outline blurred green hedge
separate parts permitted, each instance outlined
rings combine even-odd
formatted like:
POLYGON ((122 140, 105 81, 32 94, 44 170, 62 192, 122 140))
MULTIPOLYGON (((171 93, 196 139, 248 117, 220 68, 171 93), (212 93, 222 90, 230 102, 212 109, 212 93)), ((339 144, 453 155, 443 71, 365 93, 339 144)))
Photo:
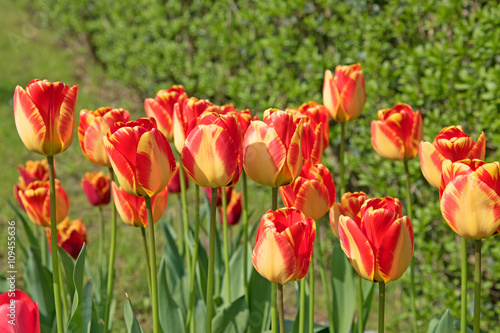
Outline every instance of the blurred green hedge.
MULTIPOLYGON (((442 127, 461 124, 475 139, 483 130, 487 138, 487 161, 498 160, 497 147, 500 143, 500 5, 498 1, 435 1, 431 0, 345 1, 270 0, 266 1, 94 0, 37 0, 34 8, 65 37, 85 35, 97 60, 106 68, 110 76, 128 84, 144 98, 154 96, 157 90, 176 84, 184 85, 189 95, 209 99, 217 104, 232 103, 238 108, 249 108, 258 114, 269 107, 296 107, 309 100, 322 101, 321 91, 324 71, 340 64, 361 63, 365 75, 368 100, 362 117, 348 124, 347 170, 349 174, 348 190, 363 190, 371 196, 387 195, 405 198, 403 163, 383 161, 373 150, 370 141, 370 122, 377 117, 376 111, 402 101, 421 111, 424 118, 425 140, 431 141, 442 127)), ((425 328, 432 317, 442 314, 449 307, 455 317, 459 317, 460 270, 459 241, 440 216, 438 192, 425 183, 417 160, 410 162, 415 204, 414 225, 421 328, 425 328)), ((491 331, 498 328, 497 303, 500 299, 500 249, 493 238, 485 241, 484 250, 484 329, 491 331)), ((390 285, 387 292, 397 294, 398 309, 409 309, 408 277, 404 276, 402 284, 390 285)), ((332 123, 332 148, 325 159, 336 179, 339 127, 332 123)), ((409 311, 391 311, 393 329, 399 331, 405 327, 409 311)), ((472 292, 472 265, 470 265, 470 288, 472 292)))

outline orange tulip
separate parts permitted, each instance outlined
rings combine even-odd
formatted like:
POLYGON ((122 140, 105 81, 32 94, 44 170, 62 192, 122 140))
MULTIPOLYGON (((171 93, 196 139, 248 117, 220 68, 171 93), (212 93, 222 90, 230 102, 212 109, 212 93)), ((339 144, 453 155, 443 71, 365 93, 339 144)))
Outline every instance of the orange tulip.
POLYGON ((252 261, 256 270, 265 278, 274 283, 284 284, 290 281, 294 281, 302 279, 307 273, 311 261, 316 229, 315 221, 305 216, 301 211, 295 208, 284 208, 276 211, 270 210, 262 216, 257 233, 256 242, 252 257, 252 261))
POLYGON ((147 117, 153 117, 157 122, 158 128, 170 142, 173 142, 173 119, 174 105, 177 103, 182 104, 188 97, 182 85, 174 85, 167 90, 165 89, 158 91, 155 98, 149 98, 145 99, 144 104, 145 110, 147 117))
POLYGON ((363 192, 348 192, 341 196, 341 203, 336 202, 330 210, 329 217, 331 227, 335 235, 339 238, 338 223, 339 225, 339 217, 342 215, 350 217, 351 219, 355 219, 361 208, 365 200, 369 199, 367 195, 363 192))
POLYGON ((0 325, 3 333, 17 333, 21 332, 40 333, 40 319, 38 303, 33 301, 27 294, 20 290, 14 289, 0 294, 0 325), (15 326, 9 321, 14 320, 15 326))
POLYGON ((164 135, 157 128, 155 118, 142 118, 135 121, 114 123, 107 134, 103 139, 104 145, 115 173, 122 188, 129 194, 144 196, 151 196, 162 191, 167 185, 176 169, 176 163, 170 146, 164 135))
POLYGON ((334 181, 327 167, 321 164, 317 164, 305 163, 299 176, 291 185, 280 187, 280 192, 284 205, 288 207, 294 207, 302 211, 304 215, 315 220, 319 219, 328 212, 333 205, 336 197, 334 181))
MULTIPOLYGON (((243 193, 232 192, 230 200, 226 208, 227 220, 227 224, 230 226, 235 225, 238 223, 241 216, 242 210, 242 199, 243 193)), ((224 213, 222 208, 221 206, 220 212, 221 216, 224 213)), ((222 218, 221 220, 221 224, 223 222, 222 218)))
POLYGON ((433 143, 427 142, 421 142, 419 148, 419 154, 421 167, 423 175, 434 188, 439 188, 441 183, 442 165, 445 160, 450 161, 447 163, 455 162, 464 159, 477 159, 484 160, 486 141, 484 133, 481 134, 476 142, 464 132, 461 126, 450 126, 442 129, 435 138, 433 143))
POLYGON ((463 160, 455 163, 443 164, 443 168, 442 181, 440 190, 441 202, 441 213, 452 230, 462 237, 468 239, 479 239, 486 238, 499 233, 500 221, 500 162, 488 163, 477 159, 475 160, 463 160))
POLYGON ((25 210, 24 206, 21 199, 19 195, 19 191, 25 191, 27 186, 31 183, 37 180, 45 181, 49 179, 49 173, 48 169, 47 160, 46 159, 38 161, 27 161, 25 167, 18 165, 18 171, 20 175, 19 179, 19 183, 14 185, 14 196, 20 205, 21 209, 25 210))
MULTIPOLYGON (((81 219, 70 221, 69 217, 67 217, 57 225, 57 242, 58 246, 64 250, 76 260, 79 254, 84 243, 87 243, 87 239, 86 228, 81 219)), ((46 235, 48 240, 49 246, 50 251, 51 249, 51 229, 46 227, 46 235)))
MULTIPOLYGON (((179 168, 181 163, 177 162, 176 164, 177 168, 167 186, 169 194, 170 193, 179 193, 181 192, 180 175, 179 168)), ((187 190, 189 187, 189 178, 186 173, 184 173, 184 177, 186 188, 187 190)))
POLYGON ((398 199, 386 197, 366 200, 359 213, 354 219, 343 215, 339 217, 339 231, 341 246, 355 269, 362 278, 374 282, 382 282, 387 283, 401 277, 408 267, 413 256, 414 247, 412 223, 407 216, 402 216, 401 204, 398 199))
POLYGON ((52 156, 62 152, 68 148, 72 143, 76 124, 75 109, 78 92, 78 85, 73 85, 70 87, 61 82, 57 82, 53 83, 46 80, 33 80, 27 85, 26 90, 19 86, 16 87, 13 99, 14 111, 14 116, 17 129, 22 141, 29 150, 36 153, 48 156, 52 156))
POLYGON ((335 76, 332 76, 331 70, 326 70, 325 75, 323 89, 323 104, 327 109, 331 118, 337 122, 345 123, 360 116, 367 99, 365 89, 365 83, 360 64, 344 66, 337 66, 335 70, 335 76))
MULTIPOLYGON (((50 198, 49 181, 34 181, 27 187, 25 191, 19 191, 19 195, 25 208, 29 218, 34 223, 44 227, 50 226, 51 222, 50 205, 50 198)), ((66 192, 60 184, 59 180, 55 179, 55 186, 56 210, 56 220, 58 224, 67 216, 70 204, 69 198, 66 192)))
POLYGON ((82 179, 81 184, 83 190, 87 198, 91 205, 96 206, 107 205, 110 201, 110 175, 105 176, 103 171, 91 173, 87 171, 82 179))
POLYGON ((244 138, 243 146, 244 168, 247 175, 254 181, 261 184, 273 187, 285 186, 291 184, 295 178, 299 175, 302 162, 302 150, 301 146, 303 123, 303 119, 297 119, 293 113, 274 109, 265 110, 263 121, 252 121, 244 138))
POLYGON ((395 160, 406 161, 412 159, 418 155, 418 148, 420 143, 423 139, 423 134, 422 117, 419 111, 414 112, 408 104, 401 103, 396 105, 391 109, 378 110, 378 121, 372 121, 371 128, 372 140, 372 144, 376 152, 384 158, 391 160, 395 160))
MULTIPOLYGON (((141 196, 137 196, 129 194, 121 188, 119 188, 113 181, 112 185, 113 197, 114 197, 117 210, 124 223, 132 226, 144 228, 148 226, 147 212, 146 207, 145 198, 141 196)), ((166 187, 164 190, 152 196, 151 200, 153 217, 154 224, 162 217, 167 204, 168 192, 166 187)))
POLYGON ((80 111, 80 121, 78 129, 78 136, 81 148, 85 156, 93 163, 97 165, 111 167, 111 165, 103 143, 103 136, 107 134, 111 125, 117 122, 127 122, 130 120, 129 111, 122 109, 115 109, 111 107, 103 107, 94 111, 90 111, 86 109, 80 111))
POLYGON ((182 164, 186 172, 197 185, 204 187, 227 187, 232 186, 238 182, 242 169, 242 139, 240 130, 238 126, 236 118, 232 115, 220 115, 217 113, 207 111, 200 116, 198 122, 185 141, 181 157, 182 164))

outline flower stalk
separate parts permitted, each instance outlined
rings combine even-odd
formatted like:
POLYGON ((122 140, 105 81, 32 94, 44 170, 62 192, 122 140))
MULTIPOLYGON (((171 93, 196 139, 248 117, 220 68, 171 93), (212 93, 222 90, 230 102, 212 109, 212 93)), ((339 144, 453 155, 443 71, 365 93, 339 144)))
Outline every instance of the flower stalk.
POLYGON ((379 281, 379 304, 378 325, 378 333, 384 333, 385 327, 384 321, 385 319, 385 282, 381 281, 380 283, 379 281))
MULTIPOLYGON (((110 311, 113 292, 114 276, 114 266, 116 243, 116 236, 117 228, 116 215, 117 213, 115 203, 115 199, 113 194, 111 194, 112 221, 111 222, 111 239, 109 259, 108 269, 107 292, 106 304, 105 317, 105 327, 104 331, 108 332, 109 328, 110 316, 110 311)), ((112 167, 109 167, 110 178, 110 182, 113 183, 114 179, 114 172, 112 167)))
MULTIPOLYGON (((228 233, 227 210, 227 196, 224 188, 223 187, 222 196, 222 216, 221 216, 223 223, 223 231, 224 253, 224 258, 226 277, 227 304, 231 304, 231 287, 230 289, 231 284, 229 262, 229 246, 228 233)), ((212 200, 216 200, 216 198, 212 197, 212 200)))
POLYGON ((480 317, 481 295, 481 282, 482 278, 481 265, 481 251, 482 241, 483 240, 479 239, 474 240, 475 250, 475 273, 474 282, 475 286, 474 309, 474 324, 473 329, 474 333, 480 333, 480 317))
POLYGON ((207 290, 207 302, 206 306, 207 310, 206 315, 206 333, 212 333, 212 321, 213 301, 214 267, 215 260, 214 256, 215 246, 215 228, 217 193, 217 188, 212 188, 211 216, 210 219, 209 244, 209 265, 208 269, 207 290))
POLYGON ((153 333, 160 333, 161 330, 159 322, 158 299, 157 283, 156 260, 156 251, 154 231, 154 222, 153 218, 151 201, 151 197, 145 196, 146 207, 148 219, 149 235, 150 260, 151 290, 151 297, 153 317, 153 333))
POLYGON ((467 241, 465 238, 461 238, 461 320, 460 333, 467 333, 467 241))

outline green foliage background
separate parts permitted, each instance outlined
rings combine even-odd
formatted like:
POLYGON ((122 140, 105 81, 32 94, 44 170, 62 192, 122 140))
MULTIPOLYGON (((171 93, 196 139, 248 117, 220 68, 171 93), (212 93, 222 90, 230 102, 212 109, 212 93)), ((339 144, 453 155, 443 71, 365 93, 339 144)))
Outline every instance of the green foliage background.
MULTIPOLYGON (((370 122, 377 117, 376 111, 404 101, 421 111, 424 119, 425 141, 431 141, 442 127, 460 124, 475 139, 483 130, 487 138, 487 162, 498 160, 497 147, 500 140, 500 43, 500 5, 498 1, 433 1, 429 0, 383 1, 318 1, 296 0, 243 1, 69 0, 36 0, 35 9, 46 15, 39 18, 52 25, 66 38, 84 34, 96 59, 106 68, 108 75, 129 85, 142 97, 152 97, 157 90, 176 84, 184 85, 189 95, 209 99, 216 104, 233 103, 238 108, 249 108, 257 114, 270 107, 296 107, 309 100, 322 101, 321 91, 324 71, 340 64, 362 63, 368 98, 362 117, 347 124, 347 171, 349 175, 348 191, 362 190, 371 196, 387 195, 405 198, 403 163, 384 161, 373 151, 370 141, 370 122)), ((414 224, 419 306, 422 329, 435 316, 450 308, 453 316, 459 317, 460 272, 459 241, 440 216, 438 192, 427 184, 420 171, 418 159, 410 162, 415 205, 414 224)), ((484 241, 484 330, 497 330, 498 316, 497 303, 500 299, 500 249, 494 238, 484 241)), ((339 127, 332 122, 332 149, 328 150, 325 162, 338 180, 339 127)), ((397 309, 409 309, 408 276, 402 282, 389 284, 388 292, 396 295, 397 309)), ((409 311, 393 311, 392 328, 397 331, 404 327, 409 311)))

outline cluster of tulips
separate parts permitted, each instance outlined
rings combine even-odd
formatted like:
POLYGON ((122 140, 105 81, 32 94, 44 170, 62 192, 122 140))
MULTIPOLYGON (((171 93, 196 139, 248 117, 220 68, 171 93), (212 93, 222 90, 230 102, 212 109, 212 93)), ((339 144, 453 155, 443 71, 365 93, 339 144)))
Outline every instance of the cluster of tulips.
MULTIPOLYGON (((311 101, 295 109, 267 109, 261 121, 247 110, 239 111, 231 105, 220 106, 187 95, 182 85, 159 91, 155 98, 147 98, 144 104, 147 117, 131 121, 127 110, 107 107, 93 111, 81 110, 77 136, 84 155, 94 164, 108 168, 109 176, 102 172, 86 173, 82 180, 82 188, 91 204, 99 208, 103 230, 102 208, 112 200, 111 237, 107 280, 103 250, 105 232, 101 232, 99 256, 99 282, 107 281, 103 323, 106 331, 111 328, 110 308, 113 296, 114 262, 116 239, 116 210, 125 223, 141 229, 145 253, 154 333, 161 332, 158 298, 157 268, 154 225, 164 213, 169 192, 180 192, 183 206, 183 221, 179 235, 188 270, 190 299, 185 332, 194 331, 194 293, 199 241, 194 241, 194 251, 188 238, 199 239, 199 187, 204 188, 211 203, 206 294, 206 332, 212 332, 214 272, 215 220, 217 207, 221 207, 227 280, 230 281, 227 226, 234 224, 243 216, 244 284, 247 293, 248 194, 247 178, 271 188, 270 209, 261 217, 251 258, 256 271, 273 284, 271 316, 273 332, 284 331, 283 284, 301 279, 301 298, 299 332, 314 332, 314 273, 310 274, 311 295, 308 328, 304 323, 304 279, 311 265, 315 240, 321 257, 321 237, 316 237, 316 221, 328 213, 332 229, 359 277, 357 326, 360 332, 364 329, 361 278, 379 284, 379 333, 384 331, 385 285, 401 277, 410 265, 413 325, 417 332, 416 320, 413 255, 414 250, 410 185, 408 163, 419 154, 423 174, 432 186, 439 188, 442 214, 452 230, 464 238, 462 251, 466 250, 466 239, 475 239, 477 258, 476 265, 480 265, 480 239, 495 235, 500 228, 499 163, 484 163, 485 138, 483 133, 476 142, 458 126, 444 127, 433 143, 423 142, 422 115, 406 104, 397 104, 393 108, 380 110, 371 127, 373 148, 384 158, 404 162, 407 182, 407 212, 404 216, 400 199, 390 197, 370 198, 363 192, 346 192, 344 176, 345 124, 361 115, 366 99, 364 80, 361 65, 337 66, 334 74, 326 70, 323 91, 324 106, 311 101), (336 190, 332 174, 322 162, 322 156, 329 143, 329 117, 339 123, 341 130, 340 169, 340 202, 336 202, 336 190), (196 190, 195 226, 188 225, 186 190, 189 180, 194 181, 196 190), (242 177, 243 194, 231 189, 242 177), (175 147, 180 158, 176 161, 170 144, 175 147), (285 207, 278 208, 278 191, 285 207)), ((29 150, 47 156, 46 160, 28 163, 19 169, 21 177, 13 192, 32 222, 46 228, 52 250, 58 245, 76 259, 85 247, 86 233, 81 220, 70 221, 68 217, 69 199, 54 171, 54 156, 66 150, 72 143, 77 119, 74 111, 79 87, 35 79, 24 89, 18 85, 14 95, 14 117, 20 137, 29 150)), ((66 326, 68 305, 61 293, 58 251, 51 250, 56 329, 61 333, 66 326)), ((466 292, 462 292, 462 333, 466 328, 466 292)), ((479 300, 476 295, 474 323, 475 332, 479 332, 479 300)), ((30 316, 38 316, 35 304, 24 307, 30 316)), ((327 307, 330 315, 331 290, 325 285, 327 307)), ((29 297, 20 291, 15 296, 29 303, 29 297)), ((461 278, 464 286, 467 278, 466 269, 461 278)), ((228 283, 226 293, 230 301, 231 288, 228 283)), ((320 257, 320 267, 323 277, 325 269, 320 257)), ((334 326, 329 315, 331 333, 334 326)))

